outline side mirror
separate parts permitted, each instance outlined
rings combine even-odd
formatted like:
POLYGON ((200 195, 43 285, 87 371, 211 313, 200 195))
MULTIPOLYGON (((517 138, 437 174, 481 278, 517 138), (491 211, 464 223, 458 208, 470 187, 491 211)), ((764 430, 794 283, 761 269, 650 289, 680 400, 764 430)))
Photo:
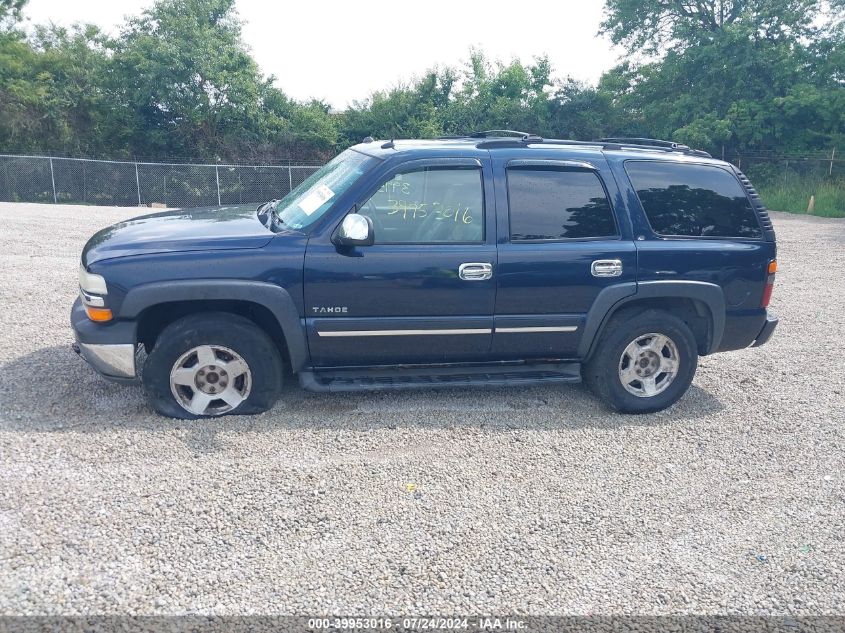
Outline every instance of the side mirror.
POLYGON ((335 232, 332 241, 335 245, 342 246, 369 246, 374 244, 374 230, 372 221, 369 217, 353 212, 345 216, 341 224, 335 232))

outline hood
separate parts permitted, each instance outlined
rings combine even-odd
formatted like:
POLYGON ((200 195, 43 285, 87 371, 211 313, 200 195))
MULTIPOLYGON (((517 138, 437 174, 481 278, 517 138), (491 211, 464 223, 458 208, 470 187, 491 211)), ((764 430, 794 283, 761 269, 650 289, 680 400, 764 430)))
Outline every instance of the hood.
POLYGON ((253 248, 258 248, 268 243, 275 235, 256 218, 257 204, 247 205, 176 210, 137 217, 108 227, 93 235, 83 249, 82 262, 86 266, 100 260, 144 254, 253 248))

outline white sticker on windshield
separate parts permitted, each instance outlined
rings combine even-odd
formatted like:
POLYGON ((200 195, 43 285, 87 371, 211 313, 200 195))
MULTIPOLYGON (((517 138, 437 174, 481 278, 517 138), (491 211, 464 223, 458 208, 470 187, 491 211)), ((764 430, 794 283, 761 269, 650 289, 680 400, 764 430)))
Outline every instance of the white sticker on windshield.
POLYGON ((307 215, 311 215, 321 206, 335 195, 331 189, 322 183, 297 205, 307 215))

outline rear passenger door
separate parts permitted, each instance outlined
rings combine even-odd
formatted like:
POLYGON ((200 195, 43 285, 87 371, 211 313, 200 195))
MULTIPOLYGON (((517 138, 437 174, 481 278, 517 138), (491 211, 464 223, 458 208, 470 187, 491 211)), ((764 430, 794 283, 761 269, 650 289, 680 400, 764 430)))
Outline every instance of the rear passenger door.
POLYGON ((636 252, 624 205, 604 157, 592 155, 583 160, 523 159, 504 156, 495 160, 498 228, 498 270, 494 322, 493 355, 502 359, 543 358, 574 358, 578 356, 587 315, 600 293, 611 286, 626 288, 625 293, 634 293, 636 277, 636 252))

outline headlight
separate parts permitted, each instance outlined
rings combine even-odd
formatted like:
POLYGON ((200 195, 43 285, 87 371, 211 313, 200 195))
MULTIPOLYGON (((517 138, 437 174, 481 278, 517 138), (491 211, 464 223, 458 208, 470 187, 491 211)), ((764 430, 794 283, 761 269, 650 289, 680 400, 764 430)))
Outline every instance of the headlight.
POLYGON ((99 322, 105 322, 110 321, 113 317, 111 310, 105 307, 105 301, 104 297, 108 294, 106 282, 102 276, 87 272, 84 267, 80 264, 79 273, 79 279, 80 293, 85 310, 88 316, 92 321, 99 322))
POLYGON ((107 295, 108 293, 106 282, 102 276, 90 273, 85 270, 84 266, 80 265, 79 270, 79 285, 83 292, 100 295, 107 295))

